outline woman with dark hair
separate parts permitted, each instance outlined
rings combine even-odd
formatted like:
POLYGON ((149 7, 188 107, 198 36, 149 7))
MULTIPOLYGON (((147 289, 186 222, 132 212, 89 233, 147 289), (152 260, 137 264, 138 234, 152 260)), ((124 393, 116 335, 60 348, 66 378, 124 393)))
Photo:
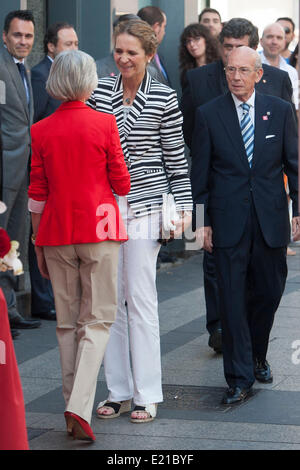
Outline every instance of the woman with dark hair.
POLYGON ((194 23, 187 26, 182 33, 180 39, 180 43, 179 56, 181 76, 180 77, 182 88, 185 83, 185 77, 187 70, 188 70, 202 66, 218 60, 220 56, 218 49, 218 44, 216 39, 211 34, 208 28, 198 23, 194 23))

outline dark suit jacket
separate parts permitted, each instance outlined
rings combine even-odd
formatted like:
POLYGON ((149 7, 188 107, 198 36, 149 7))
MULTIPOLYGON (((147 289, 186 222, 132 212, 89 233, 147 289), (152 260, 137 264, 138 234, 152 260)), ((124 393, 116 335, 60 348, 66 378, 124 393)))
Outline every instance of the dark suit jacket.
POLYGON ((31 73, 31 80, 33 92, 34 100, 34 123, 50 115, 58 108, 61 103, 60 101, 53 98, 47 93, 46 88, 46 81, 47 81, 52 63, 50 59, 46 56, 41 62, 32 68, 31 73))
POLYGON ((150 74, 160 82, 172 88, 171 82, 165 66, 163 60, 162 56, 159 53, 159 59, 161 64, 164 69, 165 72, 167 76, 166 78, 162 71, 159 67, 155 59, 155 56, 152 60, 150 64, 153 69, 155 70, 156 74, 157 75, 152 74, 150 74))
MULTIPOLYGON (((221 95, 225 94, 228 90, 224 67, 222 60, 219 60, 210 64, 194 69, 188 71, 186 76, 187 84, 184 89, 181 101, 181 109, 183 113, 184 120, 183 129, 185 142, 190 148, 194 125, 195 113, 196 108, 221 95)), ((265 94, 279 97, 292 103, 293 90, 288 73, 277 68, 263 64, 264 74, 261 80, 256 86, 256 90, 265 94)))
POLYGON ((290 193, 293 203, 293 214, 298 216, 298 149, 296 124, 291 105, 283 100, 256 92, 255 109, 255 139, 253 161, 251 170, 248 163, 235 105, 230 92, 215 99, 197 109, 192 145, 192 170, 191 175, 194 203, 205 205, 205 226, 212 226, 214 247, 232 247, 238 243, 243 233, 249 212, 252 197, 265 242, 271 247, 280 247, 287 246, 290 240, 290 225, 286 195, 283 178, 283 171, 288 175, 290 193))

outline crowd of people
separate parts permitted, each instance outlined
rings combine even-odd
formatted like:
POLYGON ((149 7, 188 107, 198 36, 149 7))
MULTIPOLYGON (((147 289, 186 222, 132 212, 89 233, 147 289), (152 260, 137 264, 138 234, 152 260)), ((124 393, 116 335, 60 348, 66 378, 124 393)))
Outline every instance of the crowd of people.
POLYGON ((113 52, 97 61, 80 49, 75 28, 66 22, 56 23, 48 28, 44 41, 45 58, 29 72, 24 64, 34 43, 34 15, 28 10, 13 11, 6 16, 0 58, 0 79, 6 84, 6 103, 1 106, 1 128, 3 163, 2 198, 8 209, 0 218, 0 226, 21 244, 23 262, 28 253, 32 302, 31 319, 25 319, 18 310, 16 298, 17 284, 11 272, 0 273, 0 286, 5 297, 12 336, 16 338, 19 329, 38 328, 42 319, 57 321, 57 335, 60 352, 67 432, 75 438, 93 442, 95 437, 90 426, 99 369, 103 360, 108 393, 107 399, 97 405, 96 416, 101 419, 113 419, 128 411, 133 424, 149 422, 156 417, 158 404, 163 401, 156 273, 157 259, 161 247, 163 218, 166 210, 163 195, 172 194, 176 208, 170 224, 168 238, 180 237, 191 224, 204 249, 203 267, 209 346, 223 355, 225 379, 228 385, 222 401, 226 406, 242 401, 250 394, 255 380, 268 384, 274 379, 267 358, 268 340, 287 277, 287 248, 292 236, 295 241, 300 239, 300 219, 298 205, 298 140, 297 136, 298 96, 297 51, 290 53, 295 27, 291 18, 281 18, 265 27, 260 40, 262 51, 258 54, 259 37, 257 28, 246 18, 234 18, 223 24, 217 10, 205 7, 197 21, 185 27, 180 37, 179 56, 182 98, 179 104, 163 59, 158 51, 166 31, 167 17, 159 7, 146 6, 134 14, 121 15, 113 24, 113 52), (204 221, 197 218, 197 205, 204 205, 204 221), (184 149, 189 147, 190 171, 184 149), (292 219, 289 215, 288 196, 291 202, 292 219))

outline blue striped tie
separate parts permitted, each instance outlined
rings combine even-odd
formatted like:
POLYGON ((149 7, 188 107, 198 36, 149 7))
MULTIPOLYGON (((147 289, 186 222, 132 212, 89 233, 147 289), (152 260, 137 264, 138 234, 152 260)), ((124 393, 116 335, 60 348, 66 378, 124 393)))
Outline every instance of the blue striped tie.
POLYGON ((250 108, 249 104, 245 103, 242 104, 243 114, 242 119, 240 123, 243 141, 244 143, 247 157, 250 168, 251 168, 252 164, 253 155, 254 147, 254 126, 253 126, 249 112, 250 108))

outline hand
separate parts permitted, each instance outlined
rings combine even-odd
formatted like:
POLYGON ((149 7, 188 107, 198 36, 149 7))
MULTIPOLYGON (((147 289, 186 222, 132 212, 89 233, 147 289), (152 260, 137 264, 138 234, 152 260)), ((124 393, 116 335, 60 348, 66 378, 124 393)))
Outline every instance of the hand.
POLYGON ((172 225, 173 223, 176 227, 175 230, 171 231, 170 232, 170 238, 180 238, 182 234, 183 233, 184 233, 191 224, 192 220, 192 215, 190 214, 184 213, 183 217, 182 217, 177 221, 176 222, 172 221, 172 225))
POLYGON ((37 259, 38 267, 41 274, 43 278, 50 280, 50 278, 46 262, 43 250, 43 248, 39 246, 35 246, 35 251, 37 259))
POLYGON ((201 227, 196 229, 196 238, 197 240, 204 249, 205 250, 211 253, 212 253, 213 249, 212 236, 213 232, 211 227, 209 226, 205 226, 207 227, 201 227))
POLYGON ((299 241, 300 239, 300 216, 298 216, 292 218, 292 237, 293 241, 299 241))

